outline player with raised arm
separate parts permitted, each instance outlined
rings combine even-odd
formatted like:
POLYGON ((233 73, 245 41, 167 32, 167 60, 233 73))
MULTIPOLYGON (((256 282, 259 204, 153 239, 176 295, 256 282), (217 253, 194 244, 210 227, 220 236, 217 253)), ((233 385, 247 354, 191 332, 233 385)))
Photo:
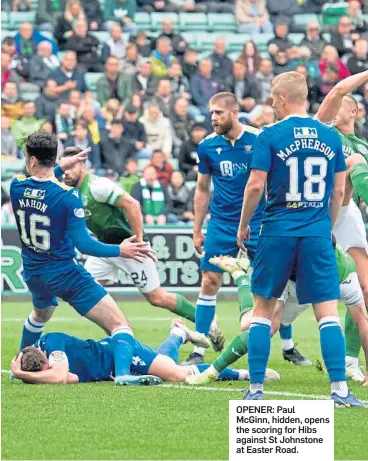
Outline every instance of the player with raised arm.
POLYGON ((338 316, 337 305, 340 294, 338 272, 331 236, 332 228, 340 211, 344 195, 346 168, 341 141, 333 129, 309 117, 305 109, 308 90, 305 78, 296 72, 288 72, 278 76, 272 81, 271 92, 274 107, 280 122, 262 131, 255 144, 250 176, 244 194, 244 201, 238 233, 238 246, 243 247, 244 238, 250 239, 250 220, 261 198, 267 179, 267 201, 261 234, 259 239, 252 278, 252 290, 254 297, 254 310, 248 338, 250 389, 244 397, 245 401, 264 399, 263 388, 266 366, 270 355, 271 322, 275 306, 294 270, 296 275, 296 291, 300 304, 312 303, 319 324, 322 355, 328 372, 331 384, 331 397, 337 406, 365 406, 350 393, 346 383, 345 370, 345 341, 338 316))
MULTIPOLYGON (((222 283, 223 270, 211 264, 209 259, 219 254, 237 255, 239 251, 236 240, 236 233, 241 211, 244 189, 249 177, 250 167, 254 143, 260 130, 244 125, 238 120, 238 106, 236 97, 232 93, 224 92, 215 95, 209 102, 209 107, 214 132, 205 138, 198 146, 198 175, 196 191, 194 200, 195 216, 193 239, 196 250, 203 255, 200 264, 202 274, 201 291, 197 302, 196 313, 196 330, 207 335, 215 314, 216 300, 216 295, 222 283), (205 237, 202 231, 202 226, 207 213, 210 199, 211 180, 213 181, 214 193, 210 208, 211 216, 205 237)), ((265 204, 261 203, 252 219, 252 227, 253 231, 251 241, 246 243, 248 257, 253 261, 257 244, 259 231, 262 222, 265 204)), ((241 280, 242 288, 239 299, 240 306, 243 311, 252 309, 253 303, 248 276, 241 280)), ((196 347, 193 352, 182 364, 192 364, 203 363, 204 350, 196 347)), ((290 355, 294 361, 306 359, 293 347, 290 355)), ((223 337, 219 346, 216 350, 221 350, 223 346, 223 337)))
MULTIPOLYGON (((64 180, 66 184, 77 188, 81 196, 88 229, 102 242, 110 244, 115 244, 134 235, 134 241, 141 242, 148 240, 143 230, 143 221, 140 204, 117 184, 107 178, 88 173, 85 161, 79 162, 69 168, 65 166, 57 167, 55 173, 57 177, 65 173, 64 180)), ((119 269, 131 277, 135 285, 149 302, 154 306, 163 307, 178 315, 194 322, 195 318, 195 308, 183 295, 166 292, 160 285, 159 276, 153 260, 147 257, 141 262, 119 256, 111 258, 100 258, 93 256, 89 256, 86 261, 85 266, 92 276, 102 284, 119 281, 119 269)), ((62 158, 64 162, 68 159, 72 159, 80 154, 81 149, 76 147, 68 147, 64 152, 62 158)))
MULTIPOLYGON (((355 135, 354 126, 358 111, 357 101, 350 94, 368 81, 368 70, 347 78, 338 83, 328 94, 322 103, 316 117, 325 123, 332 122, 341 139, 348 169, 344 201, 342 208, 334 228, 334 233, 338 242, 344 250, 348 252, 356 262, 359 281, 362 288, 366 305, 368 308, 368 245, 365 227, 361 212, 357 206, 362 198, 367 204, 368 194, 368 143, 360 139, 355 135), (353 193, 354 200, 350 200, 353 193)), ((345 321, 345 332, 347 352, 346 356, 347 376, 357 380, 363 380, 364 377, 358 364, 358 359, 361 346, 359 338, 359 333, 347 311, 345 321)))
MULTIPOLYGON (((54 169, 57 152, 57 140, 55 135, 43 132, 31 134, 26 140, 24 151, 27 171, 31 177, 19 176, 11 182, 10 193, 13 208, 22 244, 23 276, 31 293, 34 308, 24 325, 20 349, 33 344, 40 338, 45 323, 51 318, 58 303, 57 296, 67 302, 81 315, 96 323, 110 335, 115 367, 115 384, 136 384, 149 383, 153 378, 148 376, 138 377, 129 375, 135 341, 131 326, 112 298, 75 259, 75 248, 84 253, 102 257, 113 257, 120 256, 142 260, 147 257, 155 258, 149 246, 143 242, 133 242, 133 238, 127 239, 119 245, 106 245, 90 238, 87 229, 82 204, 78 191, 55 180, 54 169)), ((88 150, 85 150, 76 161, 80 161, 88 150)))
MULTIPOLYGON (((40 338, 35 345, 24 349, 12 361, 11 366, 13 375, 27 383, 42 384, 74 384, 86 382, 107 381, 111 380, 114 374, 114 356, 112 352, 111 337, 104 338, 98 342, 91 339, 83 340, 61 333, 48 333, 40 338)), ((156 351, 136 340, 134 346, 133 358, 131 364, 131 374, 136 375, 147 374, 155 376, 153 384, 160 384, 162 380, 173 382, 183 382, 188 375, 199 373, 209 366, 204 364, 185 367, 177 365, 180 346, 189 341, 202 347, 208 347, 210 343, 203 335, 190 330, 179 320, 173 320, 169 335, 156 351)), ((219 376, 219 380, 247 380, 249 375, 247 370, 238 370, 226 369, 219 376)))

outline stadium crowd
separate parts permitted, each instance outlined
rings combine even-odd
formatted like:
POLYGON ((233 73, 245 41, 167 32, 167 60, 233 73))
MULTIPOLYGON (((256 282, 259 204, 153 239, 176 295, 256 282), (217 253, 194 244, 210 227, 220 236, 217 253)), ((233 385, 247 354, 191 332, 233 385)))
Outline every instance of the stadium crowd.
MULTIPOLYGON (((345 4, 313 0, 191 0, 106 0, 103 7, 98 0, 38 0, 36 5, 29 0, 3 0, 2 16, 34 12, 35 23, 24 21, 13 32, 2 27, 1 79, 1 156, 9 162, 22 157, 22 141, 33 132, 41 129, 57 133, 60 153, 67 146, 90 147, 89 168, 97 174, 120 182, 141 204, 146 224, 192 223, 194 186, 197 174, 197 145, 212 130, 207 105, 210 98, 219 91, 231 91, 237 96, 242 122, 258 128, 275 122, 275 114, 270 101, 270 84, 275 75, 292 70, 302 73, 307 80, 309 89, 308 110, 313 115, 332 86, 348 76, 368 69, 368 1, 352 0, 345 4), (186 34, 173 17, 173 13, 215 15, 219 18, 235 15, 235 29, 242 51, 229 51, 229 38, 226 32, 213 34, 213 50, 205 51, 190 35, 196 38, 195 24, 186 34), (152 190, 162 191, 164 207, 153 207, 143 199, 141 175, 152 190), (163 13, 158 32, 151 31, 134 19, 141 13, 163 13), (301 24, 294 19, 304 14, 319 18, 301 24), (154 216, 146 210, 160 209, 160 214, 154 216)), ((359 107, 355 134, 368 141, 368 83, 356 95, 359 107)), ((5 186, 2 190, 2 224, 14 223, 5 186)), ((363 210, 364 216, 368 222, 367 210, 363 210)))

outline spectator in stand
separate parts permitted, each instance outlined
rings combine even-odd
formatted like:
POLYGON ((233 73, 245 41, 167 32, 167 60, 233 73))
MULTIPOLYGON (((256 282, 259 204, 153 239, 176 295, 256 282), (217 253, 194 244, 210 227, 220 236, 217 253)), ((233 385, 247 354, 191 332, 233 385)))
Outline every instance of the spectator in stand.
POLYGON ((118 72, 119 62, 117 58, 113 56, 107 58, 105 66, 105 74, 98 80, 96 85, 97 97, 98 102, 102 105, 105 105, 108 100, 113 98, 119 100, 123 105, 127 104, 132 94, 132 78, 124 75, 118 72))
POLYGON ((337 67, 329 64, 321 75, 321 76, 316 79, 316 84, 315 99, 316 103, 321 104, 324 99, 334 86, 339 82, 338 69, 337 67))
POLYGON ((93 169, 96 174, 101 167, 101 161, 100 148, 99 144, 94 144, 89 133, 87 125, 82 121, 80 121, 75 124, 75 128, 72 136, 69 137, 64 144, 65 148, 73 146, 78 147, 83 150, 89 147, 92 148, 88 155, 87 165, 88 169, 93 169))
POLYGON ((1 43, 1 52, 7 54, 13 58, 17 58, 17 54, 15 48, 15 42, 14 37, 6 36, 8 37, 4 37, 1 43))
POLYGON ((59 19, 63 16, 66 5, 66 0, 38 0, 38 5, 36 15, 36 25, 40 31, 47 31, 54 32, 56 26, 59 19))
POLYGON ((160 183, 157 178, 157 174, 156 170, 153 166, 147 165, 143 171, 143 176, 133 187, 131 191, 131 196, 140 202, 144 223, 150 225, 156 224, 160 225, 164 225, 169 221, 168 217, 171 212, 171 203, 166 190, 160 183))
POLYGON ((272 61, 268 59, 262 59, 260 63, 260 67, 259 71, 255 74, 255 78, 258 84, 260 92, 260 102, 264 103, 271 95, 271 83, 275 75, 274 76, 273 70, 272 61))
POLYGON ((138 46, 134 43, 129 43, 126 48, 126 55, 119 63, 119 71, 124 75, 131 77, 135 76, 139 69, 139 67, 144 60, 144 59, 138 52, 138 46))
POLYGON ((287 72, 292 71, 294 66, 292 64, 289 60, 287 51, 279 48, 274 57, 273 68, 273 72, 275 76, 276 76, 285 72, 287 72))
POLYGON ((152 74, 152 62, 148 59, 144 59, 139 67, 139 70, 133 78, 132 81, 132 89, 134 93, 139 93, 141 97, 147 99, 145 100, 150 100, 153 96, 156 90, 158 81, 152 74))
POLYGON ((137 3, 139 7, 143 8, 143 10, 150 13, 151 12, 161 12, 165 10, 168 3, 168 0, 137 0, 137 3))
POLYGON ((307 98, 311 106, 311 110, 309 110, 313 113, 317 112, 319 106, 315 106, 315 103, 317 103, 318 92, 316 86, 316 80, 319 76, 319 74, 316 78, 312 78, 309 76, 307 66, 303 64, 300 64, 295 67, 295 71, 302 74, 306 80, 308 88, 308 98, 307 98))
POLYGON ((136 154, 136 158, 151 158, 152 152, 147 146, 147 137, 144 126, 138 119, 138 111, 136 107, 132 105, 128 105, 124 111, 124 116, 123 121, 124 131, 125 135, 135 147, 136 154))
POLYGON ((211 59, 205 59, 200 62, 198 68, 199 72, 191 78, 191 87, 192 99, 194 103, 200 110, 202 115, 208 115, 208 108, 207 106, 209 101, 215 94, 219 92, 221 88, 219 80, 213 76, 213 67, 211 59))
POLYGON ((111 123, 111 127, 110 132, 104 131, 101 136, 101 143, 100 141, 101 152, 102 168, 107 169, 111 169, 119 173, 119 175, 123 174, 125 165, 127 158, 133 156, 135 152, 135 147, 126 136, 123 136, 124 129, 122 120, 113 120, 111 123))
POLYGON ((160 150, 165 153, 167 158, 171 158, 173 140, 170 122, 167 118, 164 117, 160 109, 160 106, 155 102, 151 102, 140 121, 144 125, 147 136, 147 147, 153 151, 156 150, 160 150))
POLYGON ((348 59, 346 64, 350 72, 354 75, 361 72, 368 70, 368 41, 364 39, 359 39, 355 41, 352 55, 348 59))
POLYGON ((56 69, 60 67, 60 62, 56 55, 52 55, 52 47, 51 42, 43 41, 38 44, 37 50, 37 54, 33 56, 30 60, 29 65, 29 81, 36 84, 42 88, 50 74, 56 69))
POLYGON ((136 93, 133 93, 131 98, 130 100, 130 104, 131 104, 137 108, 138 112, 138 119, 142 119, 140 118, 142 117, 144 112, 143 101, 142 97, 140 93, 134 92, 136 93))
POLYGON ((73 118, 73 119, 78 120, 82 117, 82 114, 86 105, 84 100, 82 97, 81 91, 78 89, 75 89, 71 90, 68 97, 68 101, 70 108, 70 113, 73 118))
MULTIPOLYGON (((348 8, 347 15, 352 22, 353 28, 353 33, 355 34, 364 35, 365 38, 368 39, 367 35, 368 29, 368 25, 363 16, 361 6, 361 2, 357 0, 349 0, 348 4, 348 8)), ((356 37, 353 39, 355 40, 358 38, 356 37)))
POLYGON ((37 29, 34 29, 32 24, 28 22, 23 22, 19 27, 19 31, 14 37, 17 55, 25 58, 30 60, 34 54, 36 54, 38 44, 43 41, 47 41, 51 43, 52 47, 52 54, 57 55, 58 51, 58 47, 54 41, 49 39, 45 36, 40 33, 37 29))
POLYGON ((320 27, 318 22, 312 22, 307 25, 307 29, 304 37, 299 46, 305 46, 309 48, 311 52, 311 59, 315 60, 319 60, 322 53, 327 43, 323 38, 320 32, 320 27))
POLYGON ((172 93, 170 80, 166 79, 163 79, 158 82, 157 90, 154 99, 158 104, 164 116, 168 118, 170 117, 171 110, 174 103, 174 98, 172 93))
POLYGON ((104 122, 102 118, 96 116, 96 111, 92 105, 86 105, 82 114, 82 120, 87 124, 92 140, 94 144, 98 144, 101 138, 100 133, 104 127, 104 122))
POLYGON ((89 29, 94 31, 95 30, 102 30, 102 24, 103 14, 101 10, 101 6, 99 0, 83 0, 83 5, 87 21, 89 25, 89 29))
POLYGON ((32 2, 29 0, 8 0, 8 2, 7 3, 6 0, 2 3, 2 11, 23 12, 33 11, 32 10, 32 2))
POLYGON ((288 26, 285 22, 281 22, 276 24, 275 29, 275 37, 268 41, 267 46, 268 46, 268 50, 271 56, 275 55, 278 49, 286 50, 292 47, 293 43, 289 40, 288 36, 289 30, 288 26))
POLYGON ((256 107, 261 95, 259 86, 255 78, 247 75, 246 68, 243 62, 239 61, 235 61, 233 65, 233 73, 229 77, 225 87, 226 91, 234 93, 238 101, 240 108, 241 117, 249 118, 253 116, 252 112, 256 107))
POLYGON ((159 150, 154 150, 152 154, 150 166, 153 166, 156 170, 158 180, 163 186, 167 186, 169 182, 173 169, 172 165, 168 162, 167 162, 165 154, 159 150))
POLYGON ((138 175, 138 163, 136 159, 134 158, 128 158, 125 165, 125 169, 121 177, 120 178, 120 183, 123 189, 130 194, 132 189, 135 184, 139 182, 140 179, 138 175))
POLYGON ((191 210, 190 201, 190 192, 185 183, 185 179, 183 173, 179 171, 174 171, 171 175, 169 185, 167 189, 169 198, 170 198, 172 205, 172 210, 173 218, 176 217, 178 224, 193 224, 194 219, 194 215, 191 210))
POLYGON ((206 2, 197 2, 197 4, 195 0, 168 0, 168 4, 165 9, 165 11, 180 12, 205 12, 207 11, 207 7, 206 2))
POLYGON ((238 27, 238 32, 241 33, 255 34, 260 33, 273 33, 273 27, 271 22, 270 22, 265 0, 236 0, 235 7, 235 16, 238 27))
POLYGON ((142 31, 139 31, 136 36, 134 40, 130 39, 138 46, 138 50, 139 54, 145 58, 147 58, 151 55, 152 47, 150 41, 147 36, 146 32, 142 31))
POLYGON ((106 63, 108 57, 112 56, 116 57, 119 61, 125 57, 126 53, 126 46, 123 37, 121 25, 115 22, 113 22, 110 28, 110 37, 103 45, 101 53, 101 59, 104 64, 106 63))
POLYGON ((301 6, 303 3, 296 0, 267 0, 267 8, 272 24, 275 24, 279 22, 282 22, 286 24, 290 24, 293 16, 294 15, 302 12, 301 6))
POLYGON ((73 34, 73 25, 79 20, 86 20, 86 15, 82 6, 81 2, 78 0, 68 0, 65 9, 64 13, 58 20, 56 25, 54 34, 57 41, 60 49, 63 50, 65 49, 65 45, 67 41, 73 34))
POLYGON ((177 61, 173 61, 170 66, 168 70, 168 76, 170 80, 171 87, 171 91, 174 97, 175 98, 186 97, 184 98, 191 99, 189 81, 183 74, 181 64, 177 61))
POLYGON ((259 68, 261 60, 262 59, 259 54, 258 50, 254 41, 250 40, 244 44, 243 51, 237 59, 237 61, 240 61, 244 63, 248 75, 255 75, 259 68))
POLYGON ((118 119, 122 119, 123 115, 123 111, 124 109, 123 107, 117 99, 110 99, 101 110, 101 114, 103 118, 105 121, 105 126, 104 128, 109 131, 110 129, 112 120, 118 119))
POLYGON ((203 140, 207 133, 207 131, 204 125, 200 123, 194 123, 191 129, 190 139, 182 143, 179 155, 179 166, 180 170, 184 173, 187 181, 196 181, 198 173, 198 156, 197 152, 198 144, 203 140))
POLYGON ((273 107, 268 104, 263 104, 260 113, 254 116, 249 122, 251 125, 257 128, 262 128, 266 126, 274 124, 277 120, 275 112, 273 108, 273 107))
POLYGON ((299 65, 304 65, 307 69, 308 75, 312 80, 319 76, 320 72, 319 71, 319 65, 317 61, 311 59, 311 52, 309 48, 305 46, 301 46, 299 47, 293 47, 288 49, 287 51, 290 62, 293 68, 299 65))
MULTIPOLYGON (((331 44, 337 51, 340 58, 345 54, 351 52, 353 48, 353 41, 352 30, 353 28, 351 20, 348 16, 342 16, 339 20, 335 31, 331 33, 331 44)), ((357 36, 354 38, 359 38, 357 36)))
POLYGON ((357 118, 355 124, 355 134, 360 138, 366 140, 364 141, 368 141, 368 128, 367 113, 365 107, 363 103, 359 102, 358 105, 358 111, 357 118))
POLYGON ((104 68, 97 53, 99 42, 95 36, 88 33, 88 26, 86 20, 78 20, 73 26, 73 34, 67 41, 65 45, 65 50, 70 50, 75 52, 77 57, 77 68, 81 73, 92 72, 103 72, 104 68))
POLYGON ((18 74, 12 69, 11 68, 12 57, 8 54, 7 54, 3 52, 1 54, 1 89, 3 90, 7 82, 19 82, 20 78, 18 74))
POLYGON ((10 118, 11 123, 18 118, 23 114, 23 102, 18 90, 17 83, 8 81, 5 86, 1 94, 1 112, 2 116, 6 116, 10 118))
POLYGON ((174 55, 179 57, 183 55, 187 46, 188 46, 184 38, 180 34, 175 31, 174 26, 173 20, 169 17, 165 17, 163 20, 161 25, 162 31, 158 38, 165 37, 169 39, 172 46, 172 50, 174 55))
POLYGON ((177 150, 182 144, 184 142, 188 140, 190 136, 190 131, 193 121, 190 116, 188 111, 189 107, 188 99, 184 98, 178 98, 176 100, 169 117, 174 131, 174 145, 177 150))
POLYGON ((172 52, 171 40, 164 36, 163 36, 157 40, 156 44, 156 48, 151 55, 152 66, 152 72, 155 77, 160 78, 167 76, 168 69, 172 61, 176 59, 172 52))
POLYGON ((36 111, 36 107, 34 101, 23 101, 23 113, 21 118, 13 122, 11 126, 11 130, 14 136, 17 143, 18 148, 21 148, 23 141, 31 134, 39 130, 44 122, 44 119, 38 119, 35 117, 36 111))
POLYGON ((17 158, 18 150, 15 138, 9 129, 11 120, 9 117, 2 115, 1 118, 1 156, 5 156, 9 158, 17 158))
POLYGON ((59 94, 57 91, 57 83, 55 79, 50 78, 46 80, 45 85, 41 94, 35 101, 36 107, 36 117, 42 119, 46 119, 53 122, 55 121, 55 113, 57 109, 59 100, 59 94))
POLYGON ((335 47, 328 44, 324 49, 319 62, 319 67, 320 73, 322 77, 326 73, 327 67, 332 67, 337 69, 338 75, 338 81, 342 80, 346 78, 351 75, 349 70, 339 57, 338 53, 335 47))
POLYGON ((53 71, 50 75, 50 77, 55 79, 58 84, 57 90, 62 98, 68 98, 69 92, 73 89, 78 89, 83 93, 89 90, 86 84, 84 74, 76 70, 77 63, 76 54, 74 51, 67 51, 64 55, 62 63, 59 69, 53 71))
POLYGON ((55 116, 55 124, 56 132, 57 136, 60 141, 65 142, 72 134, 74 127, 74 120, 70 114, 70 108, 68 102, 64 100, 58 102, 57 110, 55 116))
POLYGON ((109 30, 114 22, 119 22, 125 32, 133 34, 137 32, 137 27, 134 21, 137 5, 136 0, 107 0, 104 5, 104 15, 105 27, 109 30))
POLYGON ((226 39, 220 37, 215 40, 215 44, 214 51, 208 58, 212 61, 213 69, 213 74, 223 85, 227 76, 231 73, 232 69, 233 61, 228 57, 227 52, 227 48, 226 39))
POLYGON ((182 66, 183 74, 188 78, 189 82, 193 76, 197 73, 198 68, 197 63, 198 59, 197 52, 193 49, 187 48, 184 54, 182 62, 182 66))

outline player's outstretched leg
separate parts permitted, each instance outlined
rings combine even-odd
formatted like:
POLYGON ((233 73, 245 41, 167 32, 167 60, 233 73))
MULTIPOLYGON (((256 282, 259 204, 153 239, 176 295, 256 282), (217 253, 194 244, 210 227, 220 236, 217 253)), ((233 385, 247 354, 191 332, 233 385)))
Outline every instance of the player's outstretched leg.
POLYGON ((193 304, 180 294, 170 293, 166 291, 161 287, 158 287, 151 291, 147 292, 141 291, 144 296, 147 300, 152 306, 160 307, 171 311, 176 315, 184 318, 193 322, 195 322, 195 307, 193 304))
POLYGON ((344 330, 346 342, 346 374, 347 378, 356 381, 360 382, 364 382, 364 375, 359 365, 359 356, 361 345, 358 327, 353 322, 350 315, 348 309, 345 316, 345 326, 344 330))

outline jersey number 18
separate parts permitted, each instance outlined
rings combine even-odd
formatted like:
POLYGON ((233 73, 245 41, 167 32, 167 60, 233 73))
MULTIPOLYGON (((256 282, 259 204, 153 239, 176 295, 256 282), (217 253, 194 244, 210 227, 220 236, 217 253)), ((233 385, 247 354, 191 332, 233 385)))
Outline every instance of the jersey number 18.
MULTIPOLYGON (((325 195, 326 183, 324 179, 327 173, 327 160, 322 157, 308 157, 304 162, 304 175, 306 178, 304 185, 303 197, 308 201, 322 201, 325 195), (313 167, 318 168, 319 172, 318 174, 313 174, 313 167), (313 186, 316 185, 317 191, 313 191, 313 186)), ((290 201, 297 202, 302 200, 302 194, 299 190, 299 176, 298 167, 299 159, 295 157, 290 157, 286 162, 286 164, 289 168, 289 183, 290 185, 289 190, 286 194, 286 201, 290 201)))

